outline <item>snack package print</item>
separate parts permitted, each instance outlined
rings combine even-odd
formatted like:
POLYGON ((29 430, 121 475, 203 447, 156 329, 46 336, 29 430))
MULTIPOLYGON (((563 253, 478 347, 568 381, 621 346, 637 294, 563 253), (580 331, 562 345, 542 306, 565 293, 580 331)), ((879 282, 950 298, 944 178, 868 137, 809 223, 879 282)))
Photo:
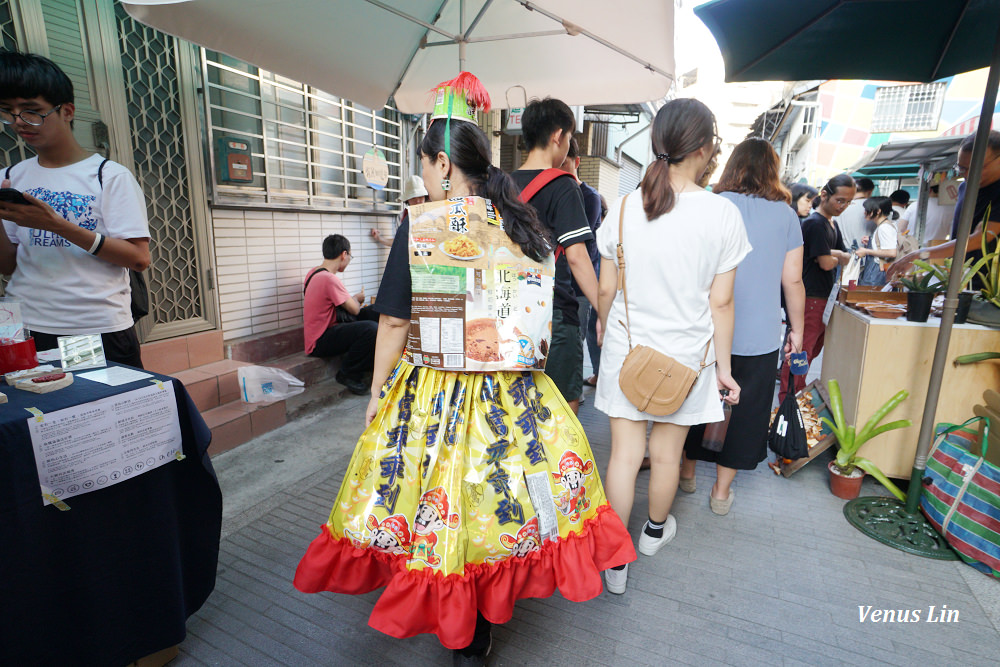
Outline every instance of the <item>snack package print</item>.
POLYGON ((550 341, 554 271, 554 259, 550 256, 543 262, 537 262, 523 255, 519 246, 510 240, 503 228, 503 221, 489 200, 479 197, 467 197, 410 207, 409 259, 412 287, 411 324, 404 359, 416 365, 452 370, 483 371, 530 369, 543 369, 550 341))

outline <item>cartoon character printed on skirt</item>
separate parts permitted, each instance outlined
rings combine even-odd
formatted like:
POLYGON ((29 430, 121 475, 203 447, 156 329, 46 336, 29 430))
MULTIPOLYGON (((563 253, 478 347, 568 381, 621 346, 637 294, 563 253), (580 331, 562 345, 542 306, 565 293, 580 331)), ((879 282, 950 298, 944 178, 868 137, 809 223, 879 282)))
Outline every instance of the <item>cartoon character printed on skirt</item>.
POLYGON ((574 523, 580 519, 581 513, 589 508, 590 502, 586 495, 586 488, 583 484, 584 480, 593 472, 593 461, 588 459, 586 463, 572 450, 567 450, 561 455, 559 463, 559 473, 552 473, 554 480, 562 485, 567 490, 556 497, 556 505, 564 515, 569 516, 569 520, 574 523))
POLYGON ((537 515, 524 524, 515 536, 507 534, 501 534, 500 539, 501 544, 506 548, 511 550, 511 556, 521 558, 525 557, 531 553, 540 550, 541 540, 537 515))
POLYGON ((367 526, 372 534, 370 545, 373 549, 394 554, 404 554, 409 553, 411 537, 406 518, 399 513, 388 517, 379 524, 374 515, 368 515, 367 526))
POLYGON ((438 541, 437 532, 443 529, 457 529, 460 521, 458 514, 448 514, 449 508, 449 502, 447 494, 442 487, 435 487, 421 496, 413 527, 413 537, 411 549, 411 558, 422 560, 432 567, 438 566, 442 560, 434 552, 434 548, 438 541))

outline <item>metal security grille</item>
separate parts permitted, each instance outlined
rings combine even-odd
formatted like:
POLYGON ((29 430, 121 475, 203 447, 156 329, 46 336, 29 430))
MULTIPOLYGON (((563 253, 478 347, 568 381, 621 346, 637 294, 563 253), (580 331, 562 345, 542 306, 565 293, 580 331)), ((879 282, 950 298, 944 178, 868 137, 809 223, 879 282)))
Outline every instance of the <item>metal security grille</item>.
MULTIPOLYGON (((4 129, 0 135, 0 160, 5 168, 35 154, 32 150, 18 140, 11 129, 4 129)), ((2 40, 2 48, 6 50, 17 50, 18 46, 11 8, 8 0, 0 0, 0 40, 2 40)))
POLYGON ((915 85, 882 87, 876 90, 871 133, 936 130, 940 115, 946 87, 945 82, 915 85))
POLYGON ((197 274, 196 247, 185 157, 174 38, 149 28, 133 20, 119 4, 115 3, 116 14, 136 177, 146 197, 151 237, 152 265, 145 275, 149 285, 151 305, 149 324, 171 323, 204 317, 204 304, 197 274))
POLYGON ((359 202, 396 205, 399 196, 402 154, 402 125, 398 112, 389 106, 374 111, 292 80, 257 68, 219 53, 203 50, 202 57, 206 94, 206 108, 213 165, 214 204, 278 205, 324 209, 335 208, 356 208, 359 202), (220 183, 217 166, 220 159, 214 148, 219 137, 236 139, 250 146, 253 181, 245 184, 220 183), (389 181, 382 192, 369 188, 362 175, 362 156, 374 146, 382 151, 389 165, 389 181))

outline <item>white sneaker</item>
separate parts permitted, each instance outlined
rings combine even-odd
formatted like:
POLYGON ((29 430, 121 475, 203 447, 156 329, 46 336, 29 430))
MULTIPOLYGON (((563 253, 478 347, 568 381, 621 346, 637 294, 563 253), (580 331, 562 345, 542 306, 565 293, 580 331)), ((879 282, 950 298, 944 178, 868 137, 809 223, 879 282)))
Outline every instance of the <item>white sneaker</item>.
POLYGON ((638 542, 638 551, 645 555, 651 556, 656 554, 659 550, 673 539, 676 533, 676 519, 671 515, 669 515, 665 523, 662 536, 658 538, 652 537, 647 534, 644 526, 638 542))
POLYGON ((619 595, 624 593, 626 589, 628 573, 628 564, 621 570, 609 569, 604 571, 605 577, 606 587, 609 593, 617 594, 619 595))

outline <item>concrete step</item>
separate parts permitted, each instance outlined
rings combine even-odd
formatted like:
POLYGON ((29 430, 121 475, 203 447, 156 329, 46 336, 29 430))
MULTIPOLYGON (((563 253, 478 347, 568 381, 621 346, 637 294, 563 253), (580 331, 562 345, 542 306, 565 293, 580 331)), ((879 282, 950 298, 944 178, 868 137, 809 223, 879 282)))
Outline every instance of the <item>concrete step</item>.
POLYGON ((220 329, 147 343, 141 346, 141 353, 144 367, 148 370, 169 375, 174 375, 179 372, 225 359, 223 344, 223 333, 220 329))
POLYGON ((231 402, 240 400, 240 392, 237 375, 237 369, 242 366, 252 365, 250 363, 224 359, 172 374, 183 383, 199 411, 203 413, 209 410, 231 402))
POLYGON ((341 365, 340 358, 326 359, 312 357, 300 352, 280 358, 268 361, 262 365, 279 368, 286 371, 305 383, 307 387, 322 381, 334 378, 339 370, 341 365))
POLYGON ((211 457, 244 443, 257 436, 261 435, 284 425, 287 421, 285 400, 266 404, 262 403, 251 404, 240 401, 234 401, 202 412, 202 416, 212 432, 212 441, 208 451, 211 457))

